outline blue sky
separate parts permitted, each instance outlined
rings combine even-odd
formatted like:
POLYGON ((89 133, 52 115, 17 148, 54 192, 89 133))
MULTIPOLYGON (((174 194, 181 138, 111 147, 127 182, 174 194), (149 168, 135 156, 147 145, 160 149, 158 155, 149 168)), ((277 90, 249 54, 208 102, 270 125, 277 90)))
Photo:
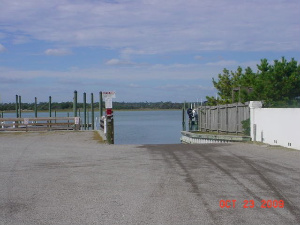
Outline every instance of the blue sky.
POLYGON ((51 94, 53 101, 72 101, 73 91, 78 90, 80 102, 83 92, 96 94, 100 91, 116 91, 116 101, 132 102, 137 101, 171 101, 175 102, 204 100, 206 95, 215 96, 217 92, 212 85, 212 78, 217 76, 225 68, 235 71, 239 65, 244 68, 250 65, 256 72, 256 66, 262 58, 266 58, 271 62, 284 56, 289 60, 293 57, 300 63, 300 0, 294 0, 184 0, 71 0, 0 0, 0 102, 13 102, 16 94, 21 95, 24 102, 33 102, 35 96, 40 101, 47 101, 51 94))

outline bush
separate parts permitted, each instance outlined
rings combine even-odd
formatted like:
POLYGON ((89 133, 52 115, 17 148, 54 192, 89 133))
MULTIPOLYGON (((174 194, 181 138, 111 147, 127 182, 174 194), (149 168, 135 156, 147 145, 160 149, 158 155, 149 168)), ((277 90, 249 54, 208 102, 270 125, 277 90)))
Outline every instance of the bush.
POLYGON ((250 136, 250 118, 241 122, 242 123, 243 133, 246 135, 250 136))

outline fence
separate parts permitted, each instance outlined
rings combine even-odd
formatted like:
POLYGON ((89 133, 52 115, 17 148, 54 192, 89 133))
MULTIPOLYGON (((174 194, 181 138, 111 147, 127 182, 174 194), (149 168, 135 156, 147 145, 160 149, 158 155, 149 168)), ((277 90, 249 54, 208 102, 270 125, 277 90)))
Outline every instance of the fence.
POLYGON ((265 143, 272 145, 280 145, 288 148, 292 148, 300 150, 300 134, 299 130, 300 124, 300 108, 262 108, 262 102, 252 101, 254 102, 250 102, 251 116, 251 136, 253 141, 257 141, 265 143))
POLYGON ((0 131, 40 131, 61 130, 80 130, 80 117, 41 117, 39 118, 0 118, 0 131))
POLYGON ((238 103, 215 106, 202 106, 198 107, 198 127, 199 131, 206 132, 231 133, 243 133, 242 123, 241 122, 245 120, 250 118, 250 111, 249 104, 248 102, 244 104, 238 103))

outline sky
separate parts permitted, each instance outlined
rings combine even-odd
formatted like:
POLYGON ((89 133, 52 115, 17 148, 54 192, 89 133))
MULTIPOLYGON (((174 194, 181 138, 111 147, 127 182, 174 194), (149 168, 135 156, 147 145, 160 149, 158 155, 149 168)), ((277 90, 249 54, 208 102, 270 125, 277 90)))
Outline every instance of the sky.
POLYGON ((53 102, 72 101, 74 89, 78 91, 78 99, 81 103, 83 92, 97 96, 100 91, 115 91, 117 98, 113 101, 135 102, 146 101, 150 102, 165 101, 179 102, 188 101, 193 102, 204 101, 206 96, 216 96, 217 92, 212 83, 212 78, 217 78, 224 68, 235 71, 240 65, 243 69, 249 66, 256 72, 261 59, 266 58, 270 63, 274 60, 280 60, 282 56, 289 60, 293 58, 300 63, 300 0, 153 0, 0 0, 0 103, 15 102, 15 95, 22 95, 22 102, 34 102, 34 96, 40 101, 47 101, 50 95, 53 102))

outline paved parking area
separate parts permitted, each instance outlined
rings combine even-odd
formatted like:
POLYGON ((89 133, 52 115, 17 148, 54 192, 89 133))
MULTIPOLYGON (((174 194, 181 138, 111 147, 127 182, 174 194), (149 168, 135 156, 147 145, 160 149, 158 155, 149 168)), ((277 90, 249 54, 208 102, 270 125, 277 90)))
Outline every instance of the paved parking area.
POLYGON ((0 133, 0 224, 300 224, 300 151, 254 144, 213 144, 191 145, 176 144, 172 145, 104 145, 93 139, 93 132, 75 132, 17 133, 8 134, 0 133))

